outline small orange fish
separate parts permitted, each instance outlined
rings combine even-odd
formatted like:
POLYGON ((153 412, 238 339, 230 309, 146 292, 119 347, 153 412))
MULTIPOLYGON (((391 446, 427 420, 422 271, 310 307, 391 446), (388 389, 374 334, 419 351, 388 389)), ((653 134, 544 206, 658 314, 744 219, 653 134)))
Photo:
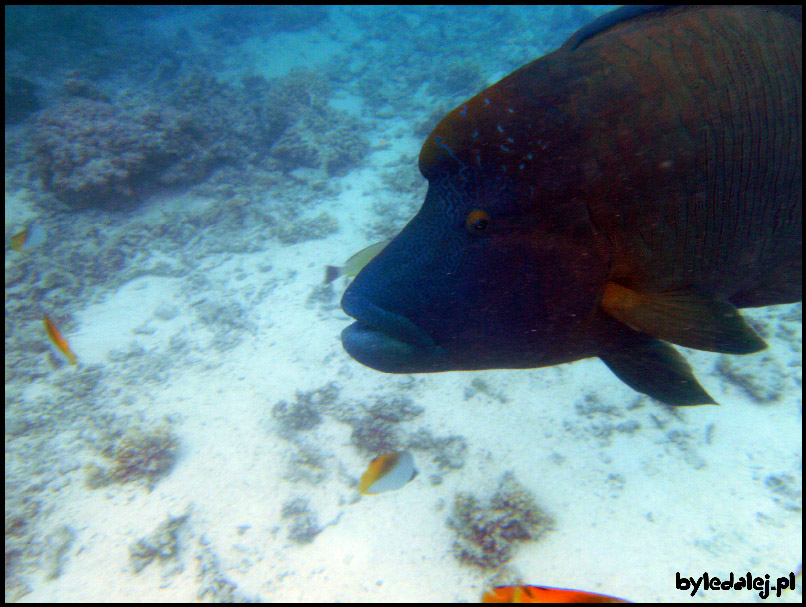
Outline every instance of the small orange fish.
POLYGON ((52 319, 51 319, 46 312, 43 315, 45 329, 49 338, 54 345, 68 360, 70 364, 77 365, 77 358, 70 348, 66 340, 62 336, 52 319))
POLYGON ((501 586, 483 594, 481 602, 488 603, 626 603, 630 601, 610 596, 594 593, 575 590, 527 585, 515 585, 513 586, 501 586))
POLYGON ((11 237, 9 243, 12 250, 19 252, 26 253, 30 252, 44 242, 45 238, 45 230, 37 224, 32 224, 11 237))
POLYGON ((10 244, 12 249, 16 251, 20 251, 28 238, 29 232, 27 228, 13 235, 10 239, 10 244))

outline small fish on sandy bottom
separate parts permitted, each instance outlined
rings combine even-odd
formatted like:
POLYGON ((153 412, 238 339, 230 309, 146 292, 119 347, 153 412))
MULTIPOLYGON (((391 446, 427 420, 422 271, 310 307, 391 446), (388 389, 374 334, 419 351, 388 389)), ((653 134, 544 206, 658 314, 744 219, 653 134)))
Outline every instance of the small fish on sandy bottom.
POLYGON ((77 365, 77 358, 51 318, 47 313, 43 313, 44 326, 47 334, 50 340, 60 354, 61 353, 71 365, 77 365))
POLYGON ((502 586, 485 592, 482 597, 482 602, 487 603, 626 603, 630 601, 610 596, 588 592, 568 589, 526 585, 515 585, 511 586, 502 586))
POLYGON ((10 248, 16 252, 29 253, 39 246, 45 241, 46 233, 44 229, 39 224, 33 223, 24 229, 12 235, 9 241, 10 248))
POLYGON ((382 493, 388 491, 398 489, 409 483, 417 474, 412 454, 406 451, 381 455, 373 459, 361 478, 359 487, 360 493, 365 495, 382 493))

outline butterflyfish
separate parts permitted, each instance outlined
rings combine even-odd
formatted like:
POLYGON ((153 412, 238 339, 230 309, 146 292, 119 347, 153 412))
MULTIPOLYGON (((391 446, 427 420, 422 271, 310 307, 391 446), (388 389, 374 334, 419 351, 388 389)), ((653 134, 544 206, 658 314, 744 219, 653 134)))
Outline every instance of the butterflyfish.
POLYGON ((404 451, 381 455, 373 459, 361 478, 359 490, 363 494, 376 494, 401 488, 413 479, 417 473, 411 453, 404 451))
POLYGON ((502 586, 486 592, 482 596, 482 603, 629 603, 626 600, 606 595, 576 590, 526 585, 515 585, 511 586, 502 586))
POLYGON ((11 236, 9 243, 12 250, 26 253, 41 245, 45 239, 45 230, 36 223, 32 224, 11 236))
POLYGON ((354 276, 386 247, 390 240, 385 240, 370 245, 351 256, 342 266, 327 266, 326 271, 325 283, 329 283, 341 276, 345 276, 350 277, 354 276))
POLYGON ((74 365, 77 364, 77 357, 71 350, 69 345, 56 326, 53 320, 49 317, 47 313, 43 313, 45 330, 51 341, 58 351, 64 355, 70 363, 74 365))

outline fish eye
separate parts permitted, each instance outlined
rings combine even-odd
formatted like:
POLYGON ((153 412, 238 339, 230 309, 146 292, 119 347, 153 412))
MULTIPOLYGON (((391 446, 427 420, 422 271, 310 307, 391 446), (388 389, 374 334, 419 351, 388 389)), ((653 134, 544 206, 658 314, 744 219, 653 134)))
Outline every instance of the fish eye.
POLYGON ((484 232, 487 228, 490 222, 490 218, 488 214, 482 210, 478 209, 473 209, 468 215, 466 219, 465 226, 468 232, 472 234, 479 234, 484 232))

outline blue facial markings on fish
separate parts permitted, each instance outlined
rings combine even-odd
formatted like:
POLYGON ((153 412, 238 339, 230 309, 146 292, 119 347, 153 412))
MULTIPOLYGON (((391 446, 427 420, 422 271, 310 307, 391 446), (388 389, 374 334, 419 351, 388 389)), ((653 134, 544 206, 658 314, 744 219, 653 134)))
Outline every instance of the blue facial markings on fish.
POLYGON ((443 138, 439 136, 435 136, 434 140, 439 146, 446 150, 446 151, 457 163, 462 164, 460 160, 454 156, 453 152, 451 151, 450 147, 445 144, 443 138))

